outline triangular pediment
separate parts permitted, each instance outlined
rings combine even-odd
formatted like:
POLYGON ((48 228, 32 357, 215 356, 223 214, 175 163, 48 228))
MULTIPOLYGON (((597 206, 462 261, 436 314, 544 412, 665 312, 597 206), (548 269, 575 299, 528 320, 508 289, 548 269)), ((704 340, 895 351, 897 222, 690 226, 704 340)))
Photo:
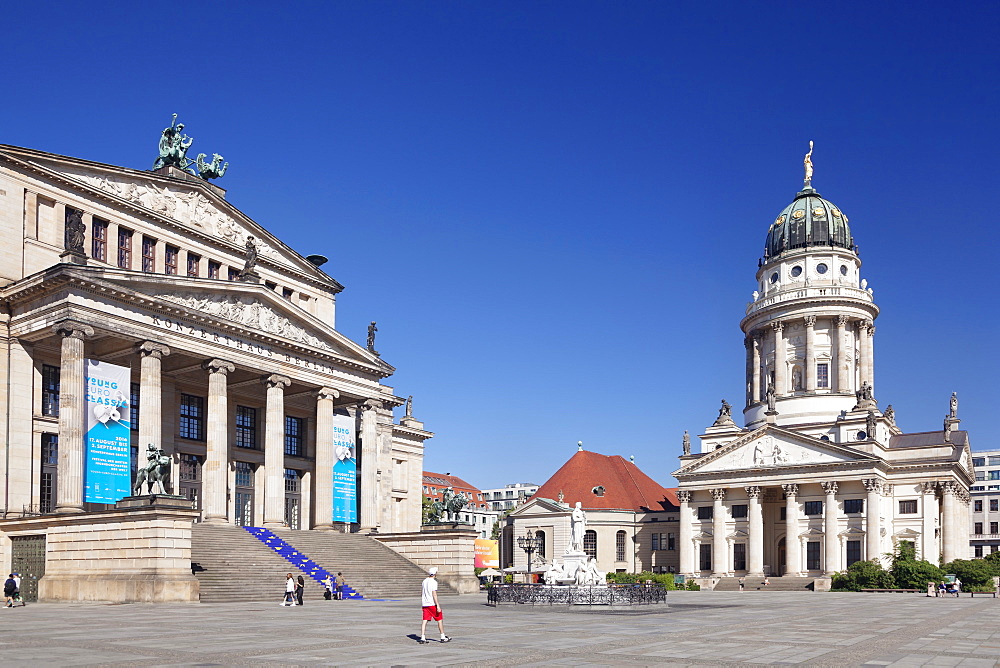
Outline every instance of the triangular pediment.
POLYGON ((768 425, 747 434, 686 464, 673 475, 678 476, 726 471, 782 468, 858 461, 877 461, 877 457, 859 451, 777 427, 768 425))
POLYGON ((314 278, 339 285, 313 264, 288 247, 276 237, 224 199, 221 190, 198 180, 187 180, 144 171, 108 165, 21 148, 3 146, 2 152, 59 176, 70 179, 110 197, 225 243, 231 243, 241 254, 248 236, 253 236, 260 260, 296 269, 314 278))
POLYGON ((569 507, 554 500, 540 497, 534 497, 511 512, 509 516, 533 515, 541 513, 550 514, 569 514, 571 510, 569 507))

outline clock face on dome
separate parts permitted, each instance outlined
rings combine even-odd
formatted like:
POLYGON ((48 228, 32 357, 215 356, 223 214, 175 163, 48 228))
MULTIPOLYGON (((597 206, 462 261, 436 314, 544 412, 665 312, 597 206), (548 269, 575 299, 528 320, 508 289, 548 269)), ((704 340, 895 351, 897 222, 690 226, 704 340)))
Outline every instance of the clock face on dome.
POLYGON ((803 218, 805 214, 805 211, 801 210, 796 210, 791 214, 792 218, 797 220, 803 218))

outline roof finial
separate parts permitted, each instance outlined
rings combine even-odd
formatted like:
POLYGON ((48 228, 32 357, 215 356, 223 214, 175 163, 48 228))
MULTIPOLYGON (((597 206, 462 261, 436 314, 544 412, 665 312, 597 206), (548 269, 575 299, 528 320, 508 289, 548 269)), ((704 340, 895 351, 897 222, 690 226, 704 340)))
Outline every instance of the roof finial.
POLYGON ((578 447, 578 451, 582 451, 583 449, 583 443, 582 441, 578 441, 577 445, 578 447))
POLYGON ((813 151, 814 142, 811 139, 809 143, 810 148, 804 159, 804 170, 805 174, 804 179, 804 188, 810 188, 814 170, 811 158, 813 151))

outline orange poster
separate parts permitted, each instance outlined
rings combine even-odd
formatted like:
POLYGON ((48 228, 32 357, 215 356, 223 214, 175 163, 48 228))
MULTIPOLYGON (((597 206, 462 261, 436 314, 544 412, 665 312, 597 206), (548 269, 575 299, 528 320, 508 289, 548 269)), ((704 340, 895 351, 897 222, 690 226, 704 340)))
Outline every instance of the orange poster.
POLYGON ((483 539, 476 539, 474 545, 475 562, 474 566, 477 568, 499 568, 499 548, 497 540, 483 539))

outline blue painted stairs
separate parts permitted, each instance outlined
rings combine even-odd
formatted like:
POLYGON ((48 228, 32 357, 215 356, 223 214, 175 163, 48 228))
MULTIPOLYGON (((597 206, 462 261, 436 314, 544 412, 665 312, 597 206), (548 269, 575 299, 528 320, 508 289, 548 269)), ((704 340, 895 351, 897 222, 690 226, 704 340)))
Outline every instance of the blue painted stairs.
MULTIPOLYGON (((258 540, 287 561, 297 569, 321 584, 328 576, 332 578, 336 575, 324 568, 268 529, 260 527, 244 527, 244 529, 258 540)), ((359 600, 364 598, 361 594, 346 584, 341 589, 343 599, 352 599, 359 600)))

